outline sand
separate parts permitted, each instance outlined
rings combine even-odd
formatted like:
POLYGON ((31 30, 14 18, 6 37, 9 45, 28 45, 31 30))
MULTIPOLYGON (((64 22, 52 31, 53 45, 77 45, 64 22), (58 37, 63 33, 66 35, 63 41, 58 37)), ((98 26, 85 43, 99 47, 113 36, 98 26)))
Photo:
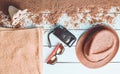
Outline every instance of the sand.
MULTIPOLYGON (((12 5, 22 10, 27 9, 29 9, 27 10, 35 14, 39 14, 40 16, 37 16, 37 18, 39 17, 40 20, 33 20, 36 22, 42 22, 41 18, 42 20, 41 14, 42 12, 48 10, 46 11, 50 11, 51 14, 50 14, 46 17, 49 22, 53 24, 54 24, 58 21, 59 17, 63 14, 61 13, 67 13, 69 17, 70 16, 76 16, 77 13, 83 12, 88 9, 90 12, 91 16, 95 16, 96 13, 101 11, 102 8, 103 10, 102 12, 106 13, 111 7, 119 7, 120 3, 120 1, 118 0, 21 0, 23 1, 19 0, 1 0, 0 3, 0 10, 4 12, 6 14, 8 14, 8 6, 11 5, 12 5)), ((89 22, 93 23, 97 21, 98 22, 102 21, 103 20, 99 20, 93 19, 94 20, 89 22)), ((105 17, 109 19, 107 20, 111 20, 113 18, 105 17)), ((115 9, 118 11, 120 10, 120 9, 115 9)), ((82 19, 81 21, 83 22, 82 19)))

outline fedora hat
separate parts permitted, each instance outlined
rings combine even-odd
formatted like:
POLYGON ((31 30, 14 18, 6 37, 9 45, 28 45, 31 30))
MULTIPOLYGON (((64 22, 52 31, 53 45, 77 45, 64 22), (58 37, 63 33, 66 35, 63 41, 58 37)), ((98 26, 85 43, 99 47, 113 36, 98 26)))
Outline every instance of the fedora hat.
POLYGON ((80 62, 87 67, 92 68, 98 68, 103 66, 110 62, 112 59, 116 54, 118 50, 119 46, 119 39, 117 34, 111 27, 104 25, 99 25, 99 24, 91 28, 84 33, 82 35, 79 39, 76 45, 76 54, 80 62))

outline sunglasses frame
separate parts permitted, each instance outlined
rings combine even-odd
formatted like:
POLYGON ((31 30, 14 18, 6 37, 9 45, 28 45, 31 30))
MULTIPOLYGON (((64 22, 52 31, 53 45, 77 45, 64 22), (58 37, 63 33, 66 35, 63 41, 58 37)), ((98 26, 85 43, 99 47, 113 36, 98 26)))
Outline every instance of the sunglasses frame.
POLYGON ((63 45, 60 43, 59 42, 52 52, 48 57, 46 60, 47 64, 52 64, 52 65, 56 63, 57 61, 57 56, 55 55, 62 55, 62 54, 64 51, 65 50, 63 45), (54 56, 56 60, 54 61, 56 62, 52 62, 52 60, 51 60, 54 56), (60 51, 61 49, 61 52, 58 53, 58 49, 60 51))

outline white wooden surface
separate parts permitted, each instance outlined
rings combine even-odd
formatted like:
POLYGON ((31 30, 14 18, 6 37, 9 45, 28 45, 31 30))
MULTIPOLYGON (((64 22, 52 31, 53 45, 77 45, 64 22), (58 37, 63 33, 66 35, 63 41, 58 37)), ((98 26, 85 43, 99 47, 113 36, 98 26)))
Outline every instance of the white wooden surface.
MULTIPOLYGON (((46 37, 47 37, 44 33, 43 39, 43 43, 44 41, 43 46, 44 46, 43 49, 43 57, 44 63, 43 70, 44 74, 67 74, 67 73, 71 74, 75 73, 78 74, 82 73, 86 74, 91 73, 95 74, 95 73, 99 74, 103 73, 104 74, 108 74, 112 72, 116 73, 120 72, 120 49, 112 61, 107 65, 99 69, 89 69, 85 67, 80 63, 79 62, 76 56, 75 47, 76 42, 71 48, 70 48, 65 45, 65 51, 62 55, 58 56, 56 57, 58 57, 58 61, 57 64, 53 65, 49 65, 45 63, 45 60, 52 51, 54 47, 60 40, 55 37, 56 36, 51 35, 52 46, 53 44, 52 48, 47 47, 47 41, 46 37)), ((85 30, 70 30, 77 38, 78 39, 79 37, 85 30)), ((120 30, 116 30, 117 34, 118 33, 120 39, 120 30)))
MULTIPOLYGON (((52 65, 46 64, 45 60, 52 51, 57 43, 61 41, 53 35, 51 33, 50 40, 51 38, 52 48, 49 48, 48 45, 47 39, 47 35, 49 28, 46 28, 43 33, 43 63, 44 61, 43 66, 43 74, 90 74, 88 73, 93 74, 112 74, 119 73, 120 71, 120 47, 118 51, 118 52, 111 62, 106 65, 103 67, 96 69, 90 69, 86 67, 80 63, 76 56, 75 47, 77 41, 76 41, 72 47, 70 48, 65 45, 64 44, 65 48, 65 52, 61 55, 56 57, 58 57, 58 62, 54 65, 52 65)), ((70 23, 68 24, 71 26, 67 26, 67 27, 71 33, 73 33, 77 38, 77 40, 78 40, 82 33, 84 33, 87 29, 91 27, 92 26, 88 23, 79 23, 79 27, 77 28, 73 28, 70 23)), ((117 15, 113 20, 113 21, 112 25, 108 25, 110 26, 115 29, 115 30, 117 33, 120 39, 120 15, 118 12, 117 15)), ((67 20, 66 17, 64 18, 57 23, 59 23, 63 25, 65 20, 67 20)), ((108 22, 104 22, 102 23, 106 23, 108 22)), ((112 15, 111 13, 110 15, 112 15)))

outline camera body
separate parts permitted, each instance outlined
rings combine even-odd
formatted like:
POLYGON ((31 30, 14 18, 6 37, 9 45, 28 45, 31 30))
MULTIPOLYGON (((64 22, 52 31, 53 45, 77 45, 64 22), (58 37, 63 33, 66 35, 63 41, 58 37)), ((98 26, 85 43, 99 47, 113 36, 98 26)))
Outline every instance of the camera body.
POLYGON ((56 25, 52 31, 53 34, 63 42, 68 46, 71 47, 76 40, 76 37, 70 32, 65 28, 64 27, 60 25, 56 25))

